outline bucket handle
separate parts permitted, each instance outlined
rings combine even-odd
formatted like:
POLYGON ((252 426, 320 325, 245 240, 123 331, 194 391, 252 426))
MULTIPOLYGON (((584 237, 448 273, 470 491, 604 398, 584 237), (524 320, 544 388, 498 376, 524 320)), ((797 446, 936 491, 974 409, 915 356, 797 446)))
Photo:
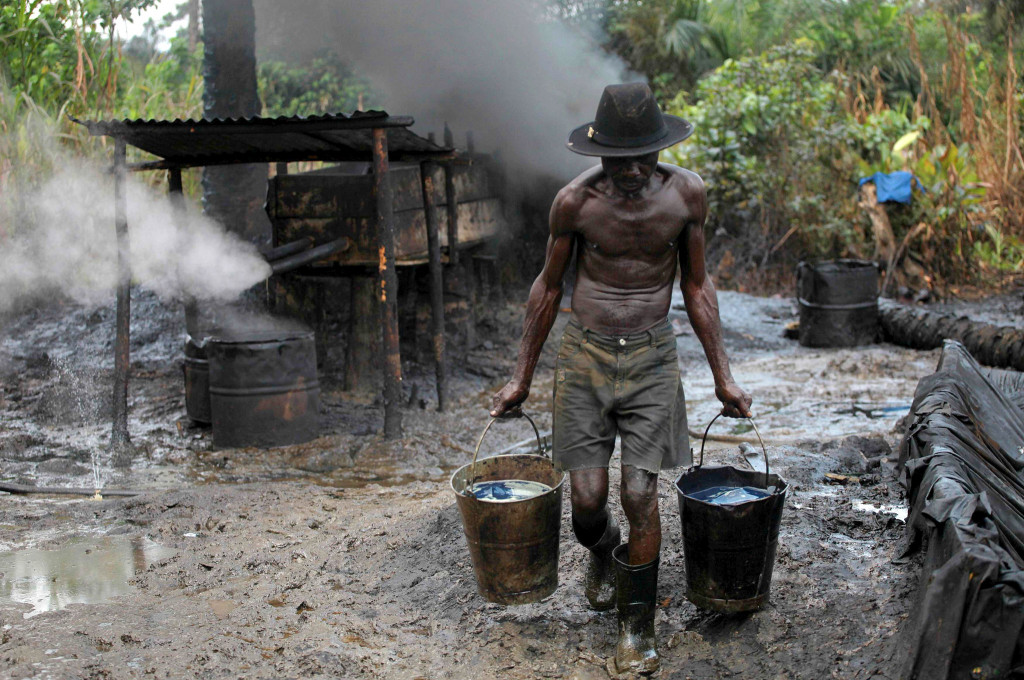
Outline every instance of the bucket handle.
MULTIPOLYGON (((768 478, 769 480, 769 463, 766 448, 762 438, 758 431, 756 423, 752 417, 745 418, 750 422, 756 435, 758 440, 761 445, 765 463, 765 489, 769 487, 768 478)), ((703 435, 701 443, 700 462, 697 466, 698 469, 703 466, 704 456, 704 446, 711 427, 717 419, 724 414, 719 412, 709 423, 703 435)))
MULTIPOLYGON (((470 489, 475 479, 475 468, 477 461, 479 452, 483 439, 493 424, 498 420, 507 419, 507 417, 492 417, 481 433, 475 448, 474 455, 465 489, 465 494, 470 496, 470 489)), ((515 412, 512 417, 517 417, 520 415, 529 421, 534 431, 537 441, 538 451, 538 455, 543 456, 544 452, 540 434, 536 424, 532 417, 520 409, 515 412)))

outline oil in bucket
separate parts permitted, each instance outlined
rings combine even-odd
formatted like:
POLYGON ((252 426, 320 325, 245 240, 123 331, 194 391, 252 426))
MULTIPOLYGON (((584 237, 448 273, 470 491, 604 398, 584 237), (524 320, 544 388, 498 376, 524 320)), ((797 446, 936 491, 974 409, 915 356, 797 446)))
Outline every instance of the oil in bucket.
POLYGON ((686 495, 693 499, 718 505, 733 505, 766 498, 771 495, 772 491, 749 486, 736 487, 728 486, 712 486, 686 495))
POLYGON ((493 502, 511 502, 530 499, 550 491, 551 487, 544 483, 528 480, 511 479, 480 482, 474 483, 467 492, 479 500, 493 502))

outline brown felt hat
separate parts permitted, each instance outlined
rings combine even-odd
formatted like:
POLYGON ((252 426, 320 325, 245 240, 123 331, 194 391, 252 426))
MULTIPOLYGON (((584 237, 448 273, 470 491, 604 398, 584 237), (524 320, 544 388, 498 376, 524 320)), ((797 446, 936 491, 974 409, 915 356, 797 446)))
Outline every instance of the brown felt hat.
POLYGON ((595 120, 577 128, 570 133, 567 146, 572 151, 581 155, 612 157, 637 156, 667 148, 684 140, 693 133, 693 124, 679 117, 662 113, 647 83, 609 85, 605 88, 598 106, 595 120))

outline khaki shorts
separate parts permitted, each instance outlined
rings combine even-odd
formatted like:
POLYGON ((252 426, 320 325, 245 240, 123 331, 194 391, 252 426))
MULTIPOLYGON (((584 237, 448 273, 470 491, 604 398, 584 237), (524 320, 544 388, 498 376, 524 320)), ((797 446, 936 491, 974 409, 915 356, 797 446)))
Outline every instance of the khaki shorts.
POLYGON ((617 433, 621 439, 622 463, 655 473, 662 469, 691 464, 685 405, 674 335, 667 321, 647 331, 620 337, 604 335, 585 328, 574 317, 565 329, 557 358, 553 403, 553 462, 562 470, 608 467, 617 433))

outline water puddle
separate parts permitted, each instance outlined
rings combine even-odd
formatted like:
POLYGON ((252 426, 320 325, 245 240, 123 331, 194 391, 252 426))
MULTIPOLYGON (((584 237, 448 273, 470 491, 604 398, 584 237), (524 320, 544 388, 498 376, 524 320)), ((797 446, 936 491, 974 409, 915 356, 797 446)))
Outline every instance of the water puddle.
POLYGON ((908 516, 908 507, 899 505, 876 505, 859 500, 853 500, 853 508, 857 510, 875 513, 883 513, 892 515, 901 522, 905 523, 908 516))
POLYGON ((104 602, 131 590, 128 580, 155 562, 173 555, 176 551, 158 544, 146 538, 115 537, 73 539, 66 547, 54 550, 27 549, 0 553, 0 599, 33 605, 33 610, 24 615, 28 618, 43 612, 58 610, 75 603, 91 604, 104 602))

